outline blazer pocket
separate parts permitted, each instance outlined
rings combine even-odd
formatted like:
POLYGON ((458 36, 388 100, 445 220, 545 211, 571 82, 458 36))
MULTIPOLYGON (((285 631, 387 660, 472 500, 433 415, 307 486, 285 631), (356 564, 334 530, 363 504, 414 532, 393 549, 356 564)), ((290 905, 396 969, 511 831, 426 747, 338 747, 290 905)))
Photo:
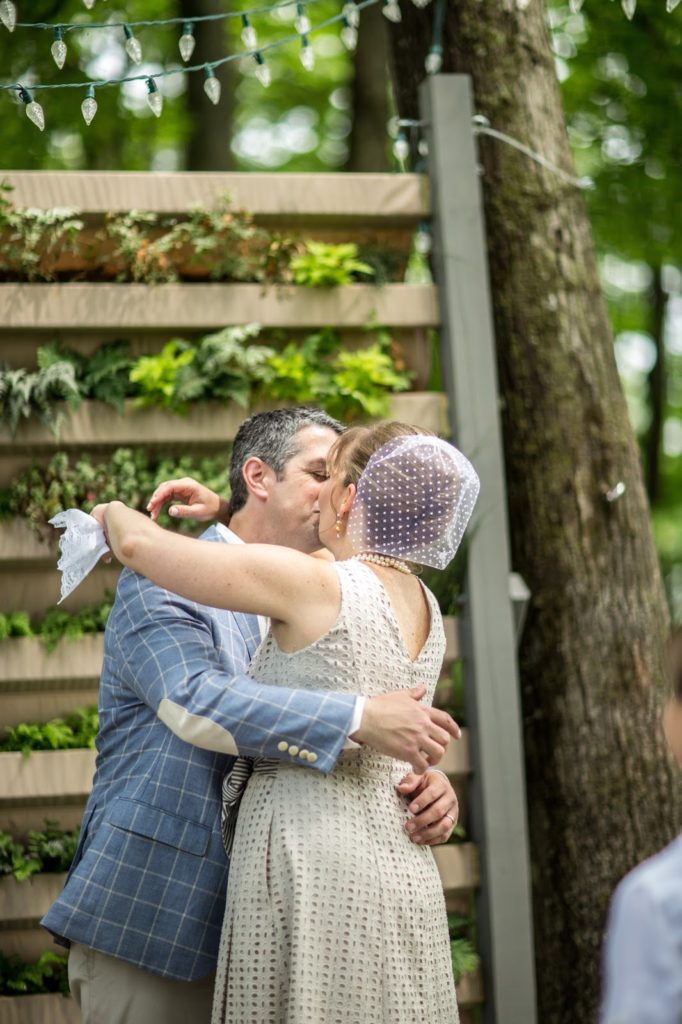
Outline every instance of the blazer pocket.
POLYGON ((205 856, 211 837, 211 829, 201 823, 181 817, 147 803, 122 797, 115 801, 107 817, 109 823, 128 832, 153 840, 197 856, 205 856))

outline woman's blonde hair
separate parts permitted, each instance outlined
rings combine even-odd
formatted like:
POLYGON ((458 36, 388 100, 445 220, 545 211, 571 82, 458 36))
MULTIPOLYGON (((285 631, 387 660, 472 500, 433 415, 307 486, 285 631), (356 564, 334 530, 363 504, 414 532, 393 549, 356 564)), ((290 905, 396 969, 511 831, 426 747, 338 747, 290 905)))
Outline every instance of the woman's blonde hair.
POLYGON ((373 425, 352 427, 347 430, 335 441, 328 455, 328 471, 332 476, 342 472, 344 486, 352 483, 357 486, 361 475, 373 454, 385 444, 398 437, 419 435, 436 436, 433 432, 397 421, 382 421, 373 425))

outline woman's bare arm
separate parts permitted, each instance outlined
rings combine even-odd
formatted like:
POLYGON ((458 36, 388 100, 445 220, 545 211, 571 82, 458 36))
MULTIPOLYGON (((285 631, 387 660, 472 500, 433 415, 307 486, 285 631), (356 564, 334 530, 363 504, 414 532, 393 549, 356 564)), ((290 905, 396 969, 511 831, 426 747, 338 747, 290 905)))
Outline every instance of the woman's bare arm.
POLYGON ((143 515, 116 501, 95 508, 92 513, 104 527, 111 548, 119 561, 150 579, 159 586, 202 604, 248 613, 262 614, 288 624, 302 618, 310 607, 337 610, 340 604, 340 588, 337 575, 330 563, 288 548, 265 544, 220 544, 188 538, 163 529, 143 515))

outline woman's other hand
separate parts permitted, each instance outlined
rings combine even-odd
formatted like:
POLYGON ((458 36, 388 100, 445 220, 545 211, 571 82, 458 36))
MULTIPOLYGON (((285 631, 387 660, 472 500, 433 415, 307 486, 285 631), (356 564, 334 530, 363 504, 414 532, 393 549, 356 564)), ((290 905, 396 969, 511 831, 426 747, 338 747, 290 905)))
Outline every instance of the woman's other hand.
POLYGON ((412 842, 418 845, 437 845, 448 841, 456 825, 459 814, 459 807, 456 794, 448 778, 440 770, 430 770, 422 774, 409 773, 397 787, 398 792, 410 802, 408 808, 412 816, 405 826, 412 842))
POLYGON ((164 506, 170 504, 168 512, 172 518, 187 518, 199 521, 210 521, 223 517, 228 504, 216 493, 192 478, 186 477, 178 479, 165 481, 157 486, 147 506, 147 510, 153 521, 157 520, 164 506))

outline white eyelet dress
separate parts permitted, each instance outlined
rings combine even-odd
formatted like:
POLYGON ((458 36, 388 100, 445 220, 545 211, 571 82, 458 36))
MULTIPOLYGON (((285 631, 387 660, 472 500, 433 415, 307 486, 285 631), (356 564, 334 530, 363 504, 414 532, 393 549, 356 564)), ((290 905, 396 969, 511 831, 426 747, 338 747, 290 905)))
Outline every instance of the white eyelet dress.
MULTIPOLYGON (((394 788, 411 767, 363 748, 345 751, 330 776, 303 766, 296 755, 269 771, 252 774, 241 801, 233 846, 213 1012, 213 1024, 457 1024, 458 1019, 443 891, 431 849, 411 843, 403 828, 408 816, 405 801, 394 788)), ((343 596, 339 617, 330 631, 310 646, 292 654, 283 653, 269 634, 252 660, 250 675, 265 683, 375 695, 424 683, 431 701, 446 647, 441 617, 435 597, 426 589, 431 611, 430 634, 415 663, 410 660, 386 591, 370 567, 351 559, 336 564, 343 596)))

